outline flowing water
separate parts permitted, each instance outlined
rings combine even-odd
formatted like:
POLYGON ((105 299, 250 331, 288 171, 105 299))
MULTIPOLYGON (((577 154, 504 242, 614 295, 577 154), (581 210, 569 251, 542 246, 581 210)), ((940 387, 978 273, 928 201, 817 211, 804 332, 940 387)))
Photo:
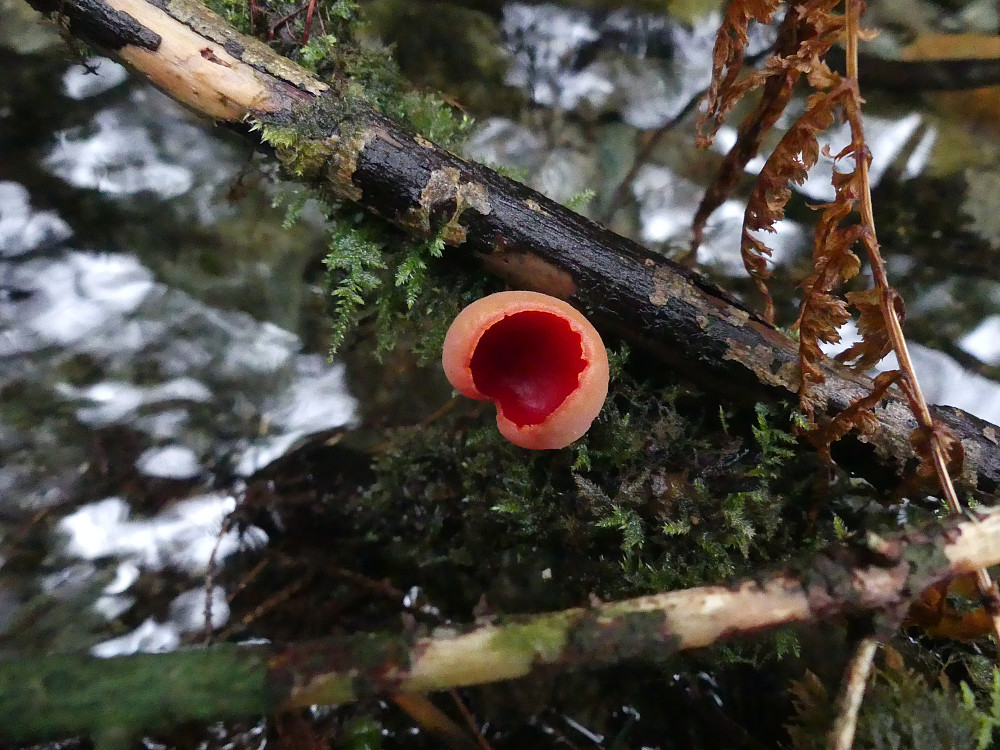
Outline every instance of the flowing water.
MULTIPOLYGON (((322 338, 307 345, 302 332, 323 328, 304 319, 322 309, 323 291, 310 267, 323 252, 322 226, 307 219, 291 234, 279 229, 283 213, 270 207, 279 188, 257 174, 263 166, 241 142, 208 126, 107 59, 75 60, 52 33, 31 50, 11 48, 22 35, 4 40, 4 74, 0 81, 0 394, 0 555, 17 555, 5 567, 0 622, 14 623, 40 589, 51 596, 94 590, 93 609, 110 623, 135 604, 129 591, 142 572, 172 570, 190 581, 159 617, 148 616, 133 632, 102 640, 100 627, 76 635, 101 655, 174 647, 183 634, 203 628, 202 586, 210 558, 217 565, 238 548, 267 544, 267 535, 257 528, 219 534, 244 479, 308 435, 358 423, 358 407, 341 362, 328 360, 322 338), (38 580, 10 574, 15 562, 36 554, 38 580), (33 107, 46 111, 37 121, 24 111, 33 107)), ((216 589, 212 625, 224 625, 228 610, 222 589, 216 589)), ((16 29, 11 20, 24 10, 7 4, 0 28, 16 29)))

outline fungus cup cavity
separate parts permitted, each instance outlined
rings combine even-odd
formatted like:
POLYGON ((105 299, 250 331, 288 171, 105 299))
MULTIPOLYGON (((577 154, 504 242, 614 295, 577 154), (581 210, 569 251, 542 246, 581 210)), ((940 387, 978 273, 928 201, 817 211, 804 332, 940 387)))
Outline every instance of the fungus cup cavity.
POLYGON ((442 362, 448 380, 462 394, 473 399, 493 401, 497 407, 497 424, 502 436, 523 448, 552 449, 565 447, 583 435, 601 409, 607 394, 609 373, 607 355, 599 334, 580 312, 561 300, 536 292, 514 291, 492 294, 466 307, 451 325, 445 339, 442 362))

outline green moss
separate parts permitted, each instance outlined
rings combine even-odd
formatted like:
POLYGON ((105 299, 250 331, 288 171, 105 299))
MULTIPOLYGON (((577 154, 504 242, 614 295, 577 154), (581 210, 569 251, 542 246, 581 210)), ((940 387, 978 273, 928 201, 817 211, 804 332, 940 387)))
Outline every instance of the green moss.
POLYGON ((333 226, 330 235, 330 251, 324 262, 329 270, 341 279, 331 291, 334 323, 331 334, 331 347, 334 352, 342 343, 348 331, 355 325, 366 295, 379 288, 383 282, 382 273, 387 267, 382 258, 381 243, 362 227, 354 226, 343 220, 333 226))
POLYGON ((559 613, 546 617, 539 618, 530 623, 512 624, 501 629, 490 640, 488 647, 514 660, 523 664, 525 672, 529 671, 534 663, 539 659, 550 663, 556 661, 563 652, 567 644, 568 632, 574 621, 573 616, 563 613, 559 613))
POLYGON ((339 111, 339 117, 324 118, 325 129, 315 129, 315 118, 307 111, 299 111, 280 133, 273 122, 263 123, 273 129, 264 131, 265 140, 275 145, 300 151, 310 146, 302 141, 334 131, 330 126, 346 120, 357 103, 362 102, 403 123, 418 133, 446 148, 457 148, 472 123, 464 114, 458 113, 438 96, 417 91, 402 76, 390 50, 370 34, 360 4, 352 0, 316 0, 311 21, 302 3, 273 0, 266 5, 252 7, 248 0, 210 0, 210 7, 243 32, 261 37, 278 52, 330 84, 337 95, 320 101, 315 106, 320 109, 335 106, 339 111))
POLYGON ((251 21, 250 3, 245 0, 206 0, 206 4, 210 9, 223 18, 242 34, 252 35, 254 30, 251 21))
POLYGON ((445 264, 441 259, 444 246, 440 236, 421 241, 406 236, 373 217, 345 206, 330 211, 332 228, 329 237, 329 252, 325 260, 331 292, 331 351, 336 352, 353 329, 364 319, 375 323, 376 352, 381 359, 402 341, 408 341, 423 363, 440 359, 443 338, 448 326, 464 305, 485 294, 483 284, 469 285, 461 283, 457 277, 442 272, 445 264))
POLYGON ((795 456, 794 446, 798 443, 790 428, 805 429, 808 425, 804 418, 799 414, 792 415, 789 429, 782 429, 774 426, 775 419, 782 419, 775 407, 767 404, 760 403, 755 406, 756 424, 752 426, 753 435, 760 449, 760 464, 751 474, 765 480, 773 480, 779 477, 784 464, 795 456))
POLYGON ((965 682, 961 683, 962 702, 966 710, 973 713, 979 726, 976 746, 978 750, 984 750, 992 746, 994 734, 1000 729, 1000 670, 993 666, 992 671, 992 680, 987 690, 977 693, 965 682))
POLYGON ((364 4, 371 34, 392 45, 393 56, 398 62, 404 75, 420 90, 444 92, 447 97, 476 112, 485 110, 495 114, 521 107, 522 98, 515 88, 503 85, 510 58, 504 47, 499 26, 493 18, 475 8, 431 0, 415 3, 404 0, 373 0, 364 4), (462 40, 452 44, 450 40, 462 40))
POLYGON ((336 746, 339 750, 377 750, 382 747, 383 730, 378 721, 368 717, 355 717, 346 722, 338 738, 336 746))
MULTIPOLYGON (((811 549, 826 537, 802 526, 802 478, 811 477, 816 467, 811 454, 789 456, 780 470, 766 455, 770 449, 748 437, 722 433, 716 417, 717 406, 691 390, 642 382, 613 356, 615 374, 608 402, 588 434, 572 448, 556 451, 526 451, 506 442, 496 430, 492 406, 464 400, 444 417, 420 429, 393 432, 389 449, 375 459, 377 481, 366 497, 373 510, 396 517, 402 512, 423 519, 420 528, 406 544, 416 566, 446 550, 462 559, 477 561, 483 549, 545 559, 547 549, 559 550, 567 566, 574 565, 571 583, 565 587, 566 607, 592 592, 608 599, 711 582, 756 571, 763 562, 811 549), (761 477, 761 464, 771 465, 775 476, 761 477)), ((781 430, 763 422, 772 440, 781 430)))
POLYGON ((0 703, 0 736, 22 740, 84 734, 100 736, 109 731, 125 738, 134 733, 157 731, 173 727, 178 716, 195 721, 221 720, 231 717, 241 718, 261 714, 271 706, 267 682, 267 653, 261 649, 228 645, 207 649, 180 651, 167 654, 133 654, 127 660, 99 659, 83 655, 55 655, 3 662, 0 672, 0 690, 5 698, 0 703))
MULTIPOLYGON (((408 336, 413 340, 439 342, 447 325, 435 300, 442 296, 471 300, 470 287, 429 282, 431 268, 441 256, 451 225, 446 224, 439 235, 422 240, 405 237, 380 220, 363 216, 347 204, 361 196, 352 179, 357 159, 373 134, 358 117, 366 104, 402 122, 419 134, 444 147, 455 148, 472 123, 465 115, 458 115, 438 97, 410 90, 385 47, 358 32, 364 27, 355 2, 339 2, 317 4, 317 11, 323 18, 328 34, 311 33, 307 44, 292 50, 279 41, 274 45, 301 64, 329 78, 338 95, 320 98, 282 118, 262 116, 251 124, 276 151, 284 170, 294 178, 319 185, 320 197, 332 226, 326 262, 331 290, 332 350, 336 351, 346 336, 362 319, 362 308, 372 304, 371 317, 378 325, 378 352, 383 355, 396 345, 403 321, 414 321, 427 332, 408 336), (428 320, 438 324, 431 332, 428 320)), ((240 15, 243 5, 233 3, 215 8, 231 19, 240 15)), ((287 215, 292 221, 305 201, 300 199, 287 215)), ((269 6, 275 15, 287 9, 280 4, 269 6)), ((457 313, 457 307, 445 305, 446 311, 457 313)))
POLYGON ((638 591, 670 589, 742 574, 774 556, 791 541, 786 528, 787 490, 778 481, 798 459, 786 446, 795 442, 790 434, 767 423, 763 406, 757 408, 758 424, 753 433, 757 446, 728 436, 703 413, 695 415, 699 422, 690 423, 690 404, 682 404, 685 394, 679 389, 643 397, 643 384, 632 383, 625 374, 618 380, 633 402, 623 411, 618 398, 607 416, 615 426, 610 444, 588 449, 591 473, 606 476, 608 471, 624 472, 617 484, 595 481, 577 473, 577 484, 600 528, 616 528, 619 534, 623 577, 638 591))
POLYGON ((596 194, 594 190, 590 189, 586 189, 577 194, 570 197, 566 202, 566 206, 572 210, 578 211, 588 205, 595 198, 596 194))
MULTIPOLYGON (((329 253, 325 261, 331 293, 331 351, 336 352, 349 332, 361 321, 364 307, 371 304, 371 318, 377 322, 378 354, 383 355, 395 347, 404 328, 412 334, 415 326, 420 328, 419 335, 410 335, 409 339, 433 343, 419 347, 419 352, 440 356, 439 344, 448 325, 460 308, 459 303, 482 295, 482 285, 459 281, 457 277, 434 274, 435 283, 430 283, 432 268, 439 265, 448 233, 454 233, 457 222, 444 223, 438 234, 424 239, 407 236, 380 219, 355 209, 349 202, 361 196, 352 178, 357 160, 374 131, 352 120, 352 102, 323 98, 296 111, 291 119, 262 118, 253 124, 265 141, 274 147, 285 171, 298 179, 318 183, 321 191, 318 197, 330 223, 329 253), (441 303, 441 299, 455 300, 455 304, 441 303), (415 325, 400 326, 407 320, 415 325)), ((312 193, 305 192, 290 202, 285 224, 293 222, 312 193)), ((460 201, 455 216, 466 207, 460 201)), ((427 132, 434 133, 435 124, 431 123, 427 132)))
POLYGON ((306 29, 306 15, 298 5, 279 1, 267 4, 265 17, 242 0, 215 0, 214 9, 246 31, 249 26, 281 52, 329 82, 337 95, 321 98, 283 118, 261 117, 251 125, 274 148, 285 171, 296 179, 320 184, 320 198, 332 225, 326 262, 331 290, 332 348, 335 352, 358 323, 371 319, 377 326, 377 350, 382 357, 402 338, 417 342, 421 356, 437 358, 434 348, 442 340, 449 321, 443 313, 457 314, 458 304, 437 304, 439 298, 468 301, 483 288, 437 278, 433 271, 446 243, 461 228, 456 222, 445 223, 438 235, 421 240, 404 237, 376 219, 364 218, 346 204, 361 197, 352 179, 357 158, 373 135, 357 118, 365 105, 400 121, 425 138, 447 148, 458 148, 472 122, 435 95, 414 91, 401 75, 388 49, 371 35, 357 3, 346 0, 318 0, 306 44, 300 43, 306 29))

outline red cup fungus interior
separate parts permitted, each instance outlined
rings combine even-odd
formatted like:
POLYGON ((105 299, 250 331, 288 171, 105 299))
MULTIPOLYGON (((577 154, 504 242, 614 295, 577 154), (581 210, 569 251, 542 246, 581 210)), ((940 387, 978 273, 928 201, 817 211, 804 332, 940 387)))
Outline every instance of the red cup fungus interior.
POLYGON ((479 340, 472 358, 470 368, 475 385, 484 396, 497 403, 508 419, 520 426, 542 423, 578 386, 580 374, 586 367, 580 335, 566 320, 550 312, 534 310, 514 313, 503 318, 490 327, 479 340))

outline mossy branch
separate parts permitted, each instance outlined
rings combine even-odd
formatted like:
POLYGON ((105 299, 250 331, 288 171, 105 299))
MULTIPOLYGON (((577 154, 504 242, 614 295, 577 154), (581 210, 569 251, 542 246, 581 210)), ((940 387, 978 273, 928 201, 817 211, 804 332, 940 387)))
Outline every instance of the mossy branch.
POLYGON ((702 647, 795 622, 868 617, 876 631, 894 628, 911 598, 932 584, 1000 562, 1000 513, 1000 509, 889 538, 870 538, 864 544, 828 550, 801 566, 729 585, 707 586, 480 625, 464 630, 438 630, 428 636, 366 635, 289 645, 241 646, 227 644, 204 649, 99 659, 70 654, 0 662, 0 737, 15 741, 50 739, 80 733, 101 737, 153 730, 184 720, 235 718, 295 707, 349 702, 369 695, 434 691, 522 677, 546 665, 574 668, 638 659, 661 660, 678 651, 702 647))
MULTIPOLYGON (((459 262, 471 259, 514 286, 547 292, 591 311, 596 326, 689 371, 703 386, 716 386, 730 397, 751 401, 788 398, 799 390, 799 360, 795 343, 696 274, 660 258, 517 183, 457 157, 377 111, 347 78, 327 85, 258 42, 240 34, 192 0, 29 0, 33 6, 59 19, 71 32, 116 53, 166 92, 203 114, 245 130, 247 121, 257 124, 256 135, 276 151, 290 175, 317 187, 329 198, 357 203, 422 242, 439 238, 454 249, 446 257, 459 262)), ((904 398, 892 392, 885 400, 870 434, 839 441, 835 457, 849 468, 877 481, 898 479, 914 456, 909 437, 915 425, 904 398)), ((932 414, 960 438, 967 459, 960 482, 965 490, 993 493, 1000 489, 1000 429, 956 409, 932 409, 932 414)), ((827 361, 820 363, 826 381, 814 391, 818 419, 836 415, 873 389, 871 380, 827 361)))

